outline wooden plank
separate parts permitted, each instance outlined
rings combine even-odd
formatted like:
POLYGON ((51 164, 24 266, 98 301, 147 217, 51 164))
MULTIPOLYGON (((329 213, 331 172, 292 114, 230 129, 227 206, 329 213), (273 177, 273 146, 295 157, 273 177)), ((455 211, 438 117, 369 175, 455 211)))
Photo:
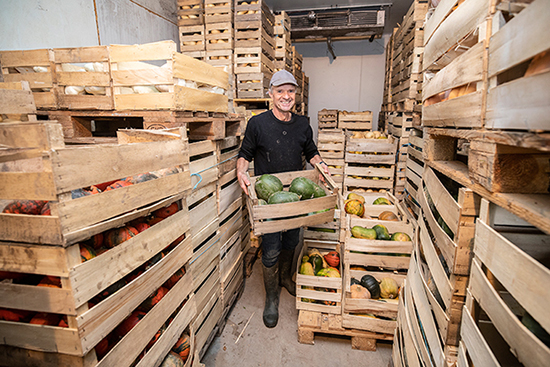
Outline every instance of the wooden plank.
POLYGON ((487 97, 487 103, 486 126, 493 129, 511 129, 534 130, 549 130, 548 121, 547 117, 550 109, 547 102, 550 98, 550 92, 547 87, 550 82, 550 72, 545 73, 518 79, 489 90, 487 97))
MULTIPOLYGON (((4 89, 0 87, 0 112, 3 114, 36 114, 36 108, 35 101, 33 95, 34 94, 30 90, 24 90, 4 89)), ((28 82, 24 81, 20 83, 26 83, 28 87, 28 82)))
MULTIPOLYGON (((550 8, 547 0, 538 0, 533 2, 522 11, 511 19, 507 24, 496 32, 491 38, 489 46, 489 53, 488 76, 492 77, 499 73, 528 59, 550 48, 550 39, 536 37, 536 35, 544 34, 547 24, 546 20, 550 18, 550 8)), ((537 95, 529 95, 534 98, 537 95)))
POLYGON ((474 84, 482 79, 483 75, 483 59, 485 48, 483 42, 480 42, 458 57, 440 71, 430 80, 424 83, 422 89, 422 100, 424 101, 430 97, 453 88, 468 84, 474 84))
MULTIPOLYGON (((176 85, 175 87, 174 104, 172 108, 189 111, 203 111, 228 113, 228 97, 225 95, 176 85)), ((150 108, 154 110, 154 107, 150 108)))
POLYGON ((60 229, 59 217, 55 216, 44 216, 17 214, 0 214, 0 228, 3 228, 0 232, 0 240, 5 241, 28 242, 34 242, 38 239, 45 244, 55 244, 60 245, 64 243, 63 236, 60 229))
POLYGON ((473 362, 477 366, 500 367, 500 365, 491 350, 484 337, 476 325, 466 306, 464 306, 461 328, 461 337, 462 339, 460 343, 467 347, 468 355, 473 362))
POLYGON ((420 239, 426 260, 434 281, 441 296, 445 304, 446 308, 449 308, 453 292, 453 288, 437 255, 436 249, 430 239, 428 231, 423 220, 419 220, 420 228, 420 239))
POLYGON ((445 126, 454 127, 477 128, 482 128, 481 114, 482 110, 482 94, 481 90, 476 92, 465 95, 432 105, 422 107, 422 124, 427 127, 432 126, 445 126))
POLYGON ((458 232, 458 228, 461 208, 458 204, 439 180, 431 168, 424 169, 423 180, 425 184, 428 192, 434 205, 441 216, 452 232, 456 234, 458 232))
POLYGON ((11 271, 23 273, 38 274, 47 274, 53 276, 67 277, 69 273, 64 249, 59 247, 38 245, 22 244, 18 243, 2 242, 0 245, 0 269, 4 271, 11 271))
MULTIPOLYGON (((475 245, 475 254, 514 298, 546 329, 550 329, 550 319, 546 310, 547 301, 550 300, 550 290, 542 286, 531 285, 527 279, 531 279, 537 283, 544 284, 550 279, 550 270, 516 246, 482 221, 478 220, 476 224, 475 245)), ((546 242, 550 243, 550 239, 546 235, 546 242)))
MULTIPOLYGON (((423 60, 424 71, 435 62, 446 52, 471 32, 476 29, 478 25, 482 23, 489 14, 490 1, 466 0, 453 11, 443 20, 435 31, 431 31, 431 27, 426 26, 425 45, 423 60)), ((446 15, 440 16, 441 13, 448 14, 448 7, 449 3, 456 3, 456 1, 447 1, 438 14, 438 19, 441 19, 446 15)))
POLYGON ((76 309, 72 301, 71 291, 66 289, 61 289, 23 285, 4 283, 0 283, 0 307, 25 310, 30 311, 54 313, 76 316, 76 309))
POLYGON ((183 141, 179 140, 137 144, 107 145, 66 148, 52 152, 52 163, 56 168, 55 177, 58 193, 66 192, 72 190, 141 173, 153 171, 188 163, 188 151, 183 141), (82 174, 83 161, 85 162, 86 174, 82 174))

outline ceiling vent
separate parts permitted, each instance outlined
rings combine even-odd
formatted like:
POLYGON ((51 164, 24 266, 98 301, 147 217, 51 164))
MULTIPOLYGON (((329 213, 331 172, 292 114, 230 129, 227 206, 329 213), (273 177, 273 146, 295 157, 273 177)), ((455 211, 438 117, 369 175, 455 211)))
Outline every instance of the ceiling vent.
POLYGON ((306 42, 325 41, 328 39, 336 40, 355 39, 369 39, 380 38, 383 32, 385 16, 385 10, 379 8, 375 9, 353 8, 344 9, 339 8, 337 9, 319 9, 307 11, 287 11, 291 21, 291 37, 293 42, 306 42))

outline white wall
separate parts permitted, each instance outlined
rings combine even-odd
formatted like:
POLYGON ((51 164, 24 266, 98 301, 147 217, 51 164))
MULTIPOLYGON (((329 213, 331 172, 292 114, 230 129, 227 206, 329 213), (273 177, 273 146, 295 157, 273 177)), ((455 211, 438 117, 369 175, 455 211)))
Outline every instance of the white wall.
POLYGON ((0 0, 0 50, 13 50, 47 48, 93 46, 99 45, 144 43, 162 40, 172 40, 179 44, 176 12, 177 0, 0 0))
POLYGON ((373 129, 377 128, 378 116, 382 102, 385 67, 385 45, 387 37, 372 41, 341 41, 332 43, 336 58, 332 59, 325 43, 295 43, 296 48, 303 56, 303 70, 309 78, 309 113, 311 126, 316 134, 318 124, 317 112, 325 108, 352 111, 362 111, 369 110, 373 112, 373 129))

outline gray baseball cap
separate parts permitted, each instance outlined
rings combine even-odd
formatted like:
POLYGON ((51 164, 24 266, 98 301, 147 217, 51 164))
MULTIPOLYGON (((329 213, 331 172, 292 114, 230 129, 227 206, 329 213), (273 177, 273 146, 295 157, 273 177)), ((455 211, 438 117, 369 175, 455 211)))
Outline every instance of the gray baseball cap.
POLYGON ((280 70, 273 74, 273 75, 270 82, 270 87, 273 86, 277 87, 278 86, 285 84, 292 84, 296 86, 298 86, 297 82, 293 75, 289 72, 286 70, 280 70))

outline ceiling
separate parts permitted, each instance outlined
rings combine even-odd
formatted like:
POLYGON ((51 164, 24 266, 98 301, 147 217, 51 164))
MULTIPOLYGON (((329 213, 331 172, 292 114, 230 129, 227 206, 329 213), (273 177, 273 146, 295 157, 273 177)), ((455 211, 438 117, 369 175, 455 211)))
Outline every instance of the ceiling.
POLYGON ((364 6, 379 6, 384 5, 389 6, 389 15, 386 16, 386 23, 384 29, 384 33, 391 33, 392 29, 398 25, 396 24, 401 22, 403 17, 411 5, 414 0, 349 0, 347 1, 339 0, 266 0, 267 3, 273 11, 292 10, 320 9, 327 8, 340 8, 364 6))

